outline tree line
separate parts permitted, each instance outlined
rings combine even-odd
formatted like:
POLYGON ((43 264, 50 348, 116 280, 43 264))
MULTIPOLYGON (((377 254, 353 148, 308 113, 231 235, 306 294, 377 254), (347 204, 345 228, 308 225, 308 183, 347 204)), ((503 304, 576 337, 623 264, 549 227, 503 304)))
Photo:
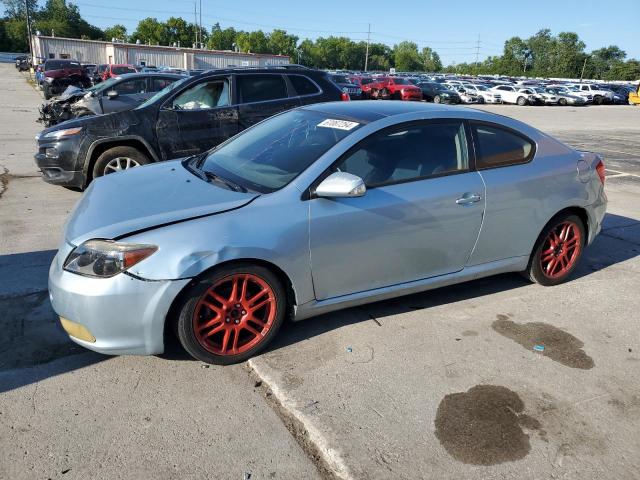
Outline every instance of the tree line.
MULTIPOLYGON (((28 51, 26 32, 26 7, 30 11, 33 32, 39 31, 45 35, 102 40, 116 39, 133 43, 188 47, 193 47, 197 32, 202 44, 209 49, 256 53, 265 53, 289 55, 293 62, 316 68, 354 70, 364 70, 367 47, 366 42, 339 36, 320 37, 314 40, 302 39, 282 29, 276 29, 271 32, 237 30, 232 27, 223 29, 217 22, 209 31, 179 17, 171 17, 164 22, 150 16, 140 20, 135 30, 129 34, 125 26, 117 24, 103 30, 90 24, 82 18, 76 5, 63 0, 47 0, 42 8, 35 0, 0 0, 5 7, 5 16, 0 19, 0 51, 28 51)), ((478 63, 461 63, 444 66, 437 51, 429 47, 419 48, 415 42, 404 41, 392 46, 374 42, 369 44, 367 68, 371 71, 387 71, 391 68, 405 72, 448 72, 466 74, 490 74, 552 78, 591 78, 607 80, 640 80, 640 61, 628 58, 624 51, 613 45, 587 52, 585 44, 575 32, 562 32, 555 35, 548 29, 543 29, 528 38, 513 37, 506 41, 501 55, 490 56, 478 63)))

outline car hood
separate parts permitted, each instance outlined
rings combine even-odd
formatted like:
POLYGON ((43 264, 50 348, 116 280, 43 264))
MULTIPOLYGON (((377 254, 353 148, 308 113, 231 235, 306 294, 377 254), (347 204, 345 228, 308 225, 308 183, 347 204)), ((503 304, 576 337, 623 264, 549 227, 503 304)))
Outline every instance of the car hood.
POLYGON ((115 239, 137 232, 205 216, 212 215, 243 207, 260 195, 253 193, 235 192, 205 181, 194 175, 185 168, 180 160, 176 160, 135 168, 126 172, 111 174, 94 180, 81 198, 68 220, 65 229, 65 240, 75 246, 92 238, 115 239))

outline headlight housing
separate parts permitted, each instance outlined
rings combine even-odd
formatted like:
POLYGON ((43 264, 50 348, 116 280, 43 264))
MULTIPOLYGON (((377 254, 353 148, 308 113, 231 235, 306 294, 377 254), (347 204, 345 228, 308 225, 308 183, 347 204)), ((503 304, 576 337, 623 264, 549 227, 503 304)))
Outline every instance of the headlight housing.
POLYGON ((60 130, 56 130, 48 133, 39 138, 53 138, 57 139, 78 134, 82 131, 82 127, 76 127, 67 129, 60 130))
POLYGON ((93 277, 106 278, 112 277, 128 269, 156 252, 158 247, 154 245, 143 244, 123 243, 107 240, 92 239, 85 242, 74 249, 64 262, 64 270, 81 275, 93 277))

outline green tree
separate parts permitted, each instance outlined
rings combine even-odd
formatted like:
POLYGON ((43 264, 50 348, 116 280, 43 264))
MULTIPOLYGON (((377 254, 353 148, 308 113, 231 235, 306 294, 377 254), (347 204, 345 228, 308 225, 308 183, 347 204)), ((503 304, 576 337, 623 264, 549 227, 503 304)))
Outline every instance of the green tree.
POLYGON ((421 54, 423 60, 424 70, 428 72, 437 72, 441 71, 443 66, 440 57, 437 52, 429 47, 423 47, 421 54))
POLYGON ((422 70, 423 68, 423 62, 418 51, 418 46, 414 42, 404 41, 394 47, 394 54, 395 68, 399 71, 406 72, 422 70))
POLYGON ((248 32, 240 32, 236 37, 236 43, 240 51, 250 53, 269 53, 269 43, 267 37, 261 29, 256 31, 248 32))
POLYGON ((553 68, 548 72, 548 76, 564 78, 572 78, 581 70, 585 56, 584 52, 585 42, 581 41, 576 33, 570 32, 561 32, 555 40, 555 56, 553 68))
POLYGON ((139 22, 136 29, 131 36, 132 41, 134 42, 138 40, 144 44, 158 44, 163 40, 164 28, 162 23, 155 18, 147 17, 139 22))
POLYGON ((592 51, 588 63, 588 69, 584 69, 589 73, 589 77, 600 79, 608 78, 609 73, 614 66, 624 61, 626 57, 626 53, 618 47, 614 45, 613 45, 592 51))
POLYGON ((30 14, 37 12, 38 8, 38 0, 0 0, 0 2, 4 5, 5 13, 5 17, 10 19, 19 18, 26 18, 25 12, 26 13, 25 7, 28 6, 30 14))
POLYGON ((275 54, 288 55, 293 57, 296 52, 296 47, 298 40, 298 36, 287 34, 286 30, 276 29, 268 35, 268 48, 271 53, 275 54))
POLYGON ((107 28, 104 31, 104 39, 109 41, 113 38, 120 39, 122 40, 127 38, 127 31, 126 27, 121 24, 117 24, 107 28))
POLYGON ((237 33, 235 29, 231 27, 223 30, 217 22, 212 28, 211 32, 208 38, 207 48, 215 50, 233 50, 236 39, 237 33))

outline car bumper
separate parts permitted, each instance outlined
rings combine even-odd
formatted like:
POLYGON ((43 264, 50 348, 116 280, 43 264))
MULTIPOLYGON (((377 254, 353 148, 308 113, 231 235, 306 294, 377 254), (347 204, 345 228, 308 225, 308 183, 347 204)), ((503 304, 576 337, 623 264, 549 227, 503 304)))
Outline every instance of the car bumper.
POLYGON ((66 186, 81 188, 85 186, 86 176, 81 165, 78 165, 78 159, 81 154, 82 148, 80 138, 71 138, 62 140, 48 139, 42 139, 38 140, 38 150, 34 157, 36 165, 42 173, 43 180, 49 183, 66 186))
POLYGON ((404 101, 421 101, 422 99, 422 94, 420 93, 402 93, 400 98, 404 101))
POLYGON ((55 312, 61 317, 61 321, 71 340, 80 345, 96 352, 113 355, 130 354, 145 355, 162 353, 164 349, 164 332, 165 320, 173 301, 181 290, 189 283, 189 279, 178 280, 148 281, 124 274, 119 274, 110 278, 94 278, 82 276, 63 270, 63 262, 73 247, 65 243, 54 259, 49 272, 49 291, 51 303, 55 312))

